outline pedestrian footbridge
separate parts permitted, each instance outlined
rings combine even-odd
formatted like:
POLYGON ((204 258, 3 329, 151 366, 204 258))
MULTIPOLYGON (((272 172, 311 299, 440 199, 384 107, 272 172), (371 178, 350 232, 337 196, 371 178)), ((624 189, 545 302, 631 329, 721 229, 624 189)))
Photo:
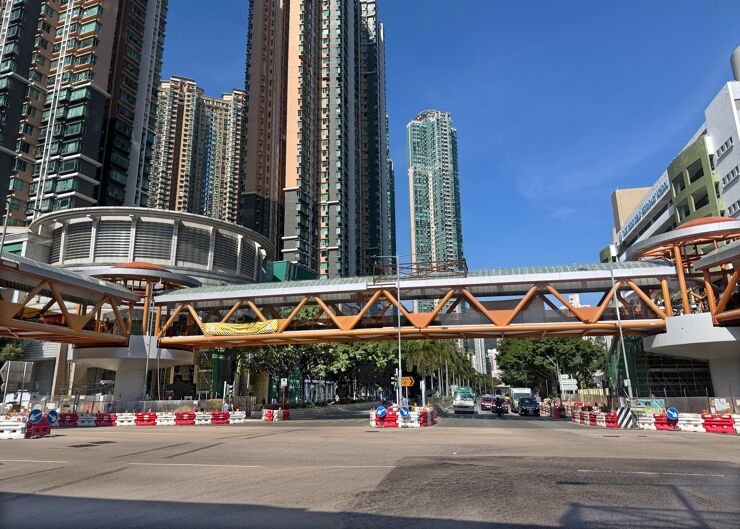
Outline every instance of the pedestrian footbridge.
POLYGON ((684 224, 673 231, 650 238, 632 247, 629 262, 478 270, 470 271, 464 266, 413 265, 379 270, 375 276, 338 279, 215 286, 201 286, 185 277, 149 263, 134 263, 91 277, 5 253, 0 257, 0 336, 74 344, 74 359, 108 369, 145 370, 150 361, 182 363, 191 351, 201 348, 343 342, 400 339, 449 339, 499 337, 564 337, 626 334, 642 337, 646 350, 679 356, 693 356, 727 364, 722 370, 733 380, 740 378, 740 219, 709 218, 684 224))
POLYGON ((396 270, 381 269, 375 276, 338 279, 198 287, 188 288, 186 282, 173 283, 165 293, 157 276, 137 275, 138 281, 158 281, 161 290, 152 287, 133 289, 5 253, 0 261, 0 335, 29 339, 70 343, 79 346, 125 346, 132 331, 155 337, 160 347, 190 350, 199 348, 382 340, 393 339, 457 339, 461 338, 609 335, 620 333, 642 336, 660 335, 666 331, 666 321, 678 316, 704 314, 710 327, 736 326, 740 321, 740 303, 737 290, 740 272, 740 220, 717 218, 686 224, 669 233, 650 238, 633 249, 630 262, 498 269, 468 271, 465 267, 413 266, 396 270), (583 305, 574 302, 578 298, 592 301, 583 305))
POLYGON ((466 271, 435 277, 433 272, 422 278, 390 276, 192 288, 166 293, 155 298, 157 314, 156 333, 163 345, 193 347, 236 346, 380 340, 396 338, 398 334, 407 339, 434 338, 446 339, 511 336, 525 337, 538 336, 610 335, 622 331, 629 334, 654 334, 664 330, 666 314, 661 291, 675 282, 676 270, 669 262, 622 263, 466 271), (572 294, 594 293, 598 302, 591 306, 574 306, 568 299, 572 294))
MULTIPOLYGON (((376 276, 324 280, 182 288, 183 282, 162 293, 152 286, 134 291, 123 286, 4 253, 0 265, 0 335, 29 339, 63 342, 81 346, 124 346, 133 332, 155 336, 160 346, 180 349, 378 340, 401 339, 610 335, 620 332, 647 337, 665 332, 667 321, 676 316, 706 314, 710 327, 738 325, 740 312, 737 292, 740 254, 740 221, 720 218, 684 225, 671 232, 647 240, 632 252, 633 261, 596 264, 495 269, 468 271, 465 267, 413 266, 400 270, 380 269, 376 276), (575 299, 591 299, 591 304, 579 305, 575 299)), ((158 281, 155 276, 141 276, 141 281, 158 281)))

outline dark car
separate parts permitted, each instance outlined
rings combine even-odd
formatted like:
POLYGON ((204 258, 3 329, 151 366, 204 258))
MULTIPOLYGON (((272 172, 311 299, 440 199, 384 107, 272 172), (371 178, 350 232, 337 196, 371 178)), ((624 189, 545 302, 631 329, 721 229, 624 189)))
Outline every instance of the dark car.
POLYGON ((492 411, 493 403, 493 399, 494 398, 489 395, 485 395, 481 398, 480 403, 480 409, 483 410, 492 411))
POLYGON ((519 399, 519 416, 527 415, 538 416, 540 415, 539 404, 534 397, 523 397, 519 399))

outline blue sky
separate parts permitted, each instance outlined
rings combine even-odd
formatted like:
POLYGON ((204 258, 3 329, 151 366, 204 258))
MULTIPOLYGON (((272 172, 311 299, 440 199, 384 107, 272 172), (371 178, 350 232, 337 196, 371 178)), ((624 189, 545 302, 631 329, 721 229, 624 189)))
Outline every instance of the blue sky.
MULTIPOLYGON (((579 1, 379 0, 380 15, 386 26, 387 91, 391 128, 391 154, 395 162, 399 253, 407 253, 410 245, 405 124, 423 109, 437 108, 451 112, 458 133, 465 255, 471 268, 598 262, 598 251, 608 243, 613 220, 609 198, 613 188, 651 185, 703 121, 703 109, 731 75, 729 56, 740 43, 740 0, 622 0, 610 2, 579 1)), ((209 0, 207 10, 199 0, 170 1, 163 72, 163 78, 175 74, 194 78, 211 96, 244 84, 247 1, 209 0)))

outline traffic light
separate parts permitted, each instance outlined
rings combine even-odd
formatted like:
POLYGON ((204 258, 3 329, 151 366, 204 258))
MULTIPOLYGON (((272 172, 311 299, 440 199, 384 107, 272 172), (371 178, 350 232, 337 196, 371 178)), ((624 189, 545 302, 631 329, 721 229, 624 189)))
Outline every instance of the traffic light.
POLYGON ((233 384, 224 383, 224 397, 233 397, 234 393, 234 389, 233 384))
POLYGON ((398 383, 398 379, 396 375, 394 373, 391 378, 391 382, 395 389, 398 383))

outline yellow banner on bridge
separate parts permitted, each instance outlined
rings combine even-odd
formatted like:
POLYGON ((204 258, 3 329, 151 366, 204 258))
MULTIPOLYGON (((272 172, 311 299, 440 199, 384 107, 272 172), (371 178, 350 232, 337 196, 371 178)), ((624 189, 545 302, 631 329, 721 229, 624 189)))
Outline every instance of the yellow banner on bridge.
POLYGON ((277 332, 279 325, 279 320, 269 320, 264 322, 244 323, 237 324, 221 323, 204 323, 204 334, 208 335, 223 336, 237 336, 252 335, 271 334, 277 332))

